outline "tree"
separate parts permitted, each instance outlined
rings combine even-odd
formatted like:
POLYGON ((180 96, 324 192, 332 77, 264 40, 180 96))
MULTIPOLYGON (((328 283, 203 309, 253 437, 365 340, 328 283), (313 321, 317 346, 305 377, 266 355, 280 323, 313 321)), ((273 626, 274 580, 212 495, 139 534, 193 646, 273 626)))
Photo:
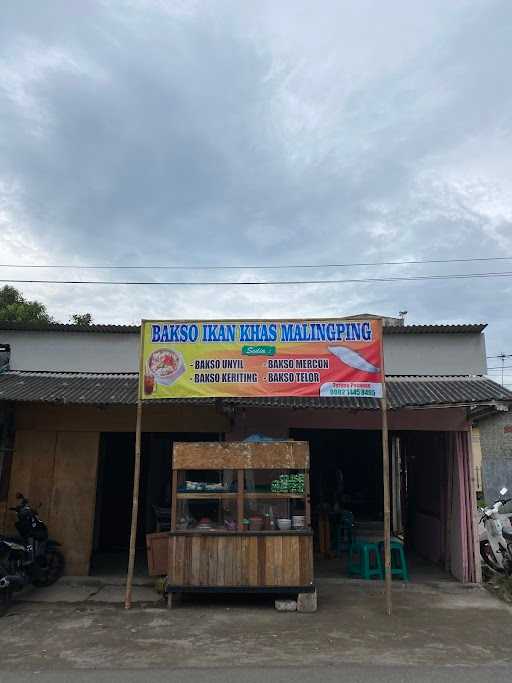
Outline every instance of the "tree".
POLYGON ((93 323, 92 315, 89 313, 77 314, 79 313, 71 315, 71 320, 72 324, 79 326, 89 326, 93 323))
POLYGON ((18 290, 12 286, 6 285, 0 289, 0 321, 17 322, 36 322, 49 323, 53 322, 53 318, 49 314, 45 305, 37 301, 32 301, 26 300, 18 290))

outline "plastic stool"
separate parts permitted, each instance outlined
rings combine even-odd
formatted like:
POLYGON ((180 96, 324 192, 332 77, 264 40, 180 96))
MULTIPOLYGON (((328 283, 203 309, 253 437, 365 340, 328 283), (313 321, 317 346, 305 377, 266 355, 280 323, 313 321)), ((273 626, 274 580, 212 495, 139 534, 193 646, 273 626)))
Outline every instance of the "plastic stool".
MULTIPOLYGON (((409 581, 409 575, 407 563, 405 555, 403 543, 399 539, 393 538, 391 541, 391 575, 401 578, 405 581, 409 581)), ((384 542, 380 542, 379 547, 380 555, 384 558, 384 542)), ((384 566, 384 559, 381 564, 384 566)))
POLYGON ((365 579, 371 579, 373 576, 383 580, 383 573, 380 553, 378 544, 373 542, 359 541, 351 545, 349 553, 349 560, 348 567, 349 575, 358 575, 365 579))

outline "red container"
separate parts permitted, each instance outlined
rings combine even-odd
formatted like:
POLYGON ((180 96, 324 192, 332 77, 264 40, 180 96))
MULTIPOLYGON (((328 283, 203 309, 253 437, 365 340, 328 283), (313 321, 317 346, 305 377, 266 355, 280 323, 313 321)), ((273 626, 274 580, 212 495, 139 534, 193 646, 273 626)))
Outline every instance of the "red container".
POLYGON ((249 530, 252 531, 262 531, 263 529, 264 522, 262 517, 258 516, 254 516, 249 518, 249 530))

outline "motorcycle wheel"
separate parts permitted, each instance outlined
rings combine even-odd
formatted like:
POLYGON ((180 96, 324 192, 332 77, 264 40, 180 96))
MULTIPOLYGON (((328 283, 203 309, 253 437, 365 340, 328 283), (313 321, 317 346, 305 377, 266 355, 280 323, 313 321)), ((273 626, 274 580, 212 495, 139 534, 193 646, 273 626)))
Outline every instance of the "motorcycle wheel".
POLYGON ((504 573, 504 568, 499 565, 496 559, 495 554, 491 546, 487 540, 485 540, 480 542, 480 552, 481 556, 485 563, 495 571, 499 573, 504 573))
POLYGON ((4 590, 0 590, 0 617, 4 615, 7 611, 11 603, 12 599, 12 591, 7 589, 2 589, 4 590))
POLYGON ((33 580, 33 584, 37 587, 43 587, 52 585, 54 583, 63 575, 65 566, 65 559, 63 555, 59 550, 53 549, 47 551, 46 556, 46 567, 44 575, 38 577, 33 580))

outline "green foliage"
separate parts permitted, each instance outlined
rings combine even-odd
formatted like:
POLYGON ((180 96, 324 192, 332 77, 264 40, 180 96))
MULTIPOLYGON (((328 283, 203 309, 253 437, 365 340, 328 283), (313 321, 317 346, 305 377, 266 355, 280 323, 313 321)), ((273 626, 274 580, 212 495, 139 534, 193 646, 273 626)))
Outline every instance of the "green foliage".
POLYGON ((6 285, 0 289, 0 321, 17 322, 39 322, 48 323, 53 322, 52 318, 48 313, 45 305, 37 301, 27 301, 18 290, 12 286, 6 285))
POLYGON ((72 324, 79 326, 90 326, 93 322, 92 315, 89 313, 77 314, 79 313, 71 315, 71 320, 72 324))

